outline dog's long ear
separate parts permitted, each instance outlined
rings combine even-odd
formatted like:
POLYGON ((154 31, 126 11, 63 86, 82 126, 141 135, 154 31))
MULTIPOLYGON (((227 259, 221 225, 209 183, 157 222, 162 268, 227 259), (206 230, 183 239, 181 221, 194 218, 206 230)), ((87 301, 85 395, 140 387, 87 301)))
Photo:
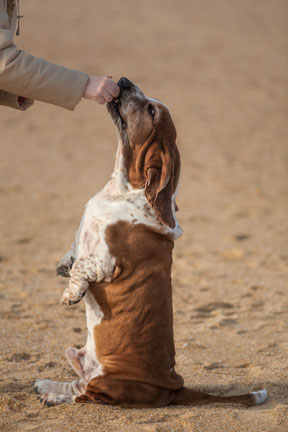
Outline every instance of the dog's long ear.
POLYGON ((172 197, 176 189, 179 177, 180 165, 180 158, 178 150, 175 143, 168 145, 166 141, 158 142, 156 141, 151 144, 147 152, 144 165, 145 183, 145 195, 152 206, 157 216, 161 223, 168 226, 173 229, 175 226, 175 222, 172 210, 172 197))

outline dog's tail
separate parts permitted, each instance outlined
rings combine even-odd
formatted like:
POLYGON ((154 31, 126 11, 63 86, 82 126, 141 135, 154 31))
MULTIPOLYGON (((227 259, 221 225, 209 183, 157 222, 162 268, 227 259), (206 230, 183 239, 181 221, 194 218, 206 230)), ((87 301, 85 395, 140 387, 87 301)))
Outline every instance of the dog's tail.
POLYGON ((218 396, 198 391, 195 391, 186 387, 182 387, 182 389, 178 390, 175 394, 175 398, 172 403, 178 405, 198 405, 214 403, 232 403, 243 404, 247 406, 247 407, 252 406, 259 405, 265 402, 267 398, 267 393, 266 389, 258 391, 236 396, 218 396))

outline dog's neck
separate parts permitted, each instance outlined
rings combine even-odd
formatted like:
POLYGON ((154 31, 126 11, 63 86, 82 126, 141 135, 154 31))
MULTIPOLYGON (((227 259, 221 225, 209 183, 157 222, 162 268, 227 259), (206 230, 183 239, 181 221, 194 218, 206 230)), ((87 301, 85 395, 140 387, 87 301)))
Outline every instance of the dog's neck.
MULTIPOLYGON (((134 201, 137 195, 137 202, 139 199, 139 205, 141 203, 145 206, 151 207, 149 213, 154 215, 155 219, 158 220, 152 208, 145 195, 144 188, 140 189, 134 189, 129 182, 127 177, 127 173, 124 160, 123 151, 123 145, 120 138, 118 140, 118 145, 113 173, 112 173, 110 181, 108 182, 103 191, 109 199, 116 200, 126 197, 127 200, 132 198, 131 195, 134 195, 134 201)), ((175 212, 175 200, 177 192, 176 190, 172 199, 173 213, 175 220, 175 226, 173 230, 170 228, 163 225, 159 222, 159 226, 163 227, 163 234, 170 234, 174 241, 179 238, 182 234, 182 229, 177 220, 175 212)))
POLYGON ((118 145, 116 154, 116 158, 114 168, 114 170, 111 177, 111 181, 114 183, 115 187, 115 193, 118 194, 124 194, 133 190, 133 189, 128 180, 127 176, 127 172, 125 166, 123 153, 122 148, 123 150, 123 145, 121 140, 119 136, 118 141, 118 145))

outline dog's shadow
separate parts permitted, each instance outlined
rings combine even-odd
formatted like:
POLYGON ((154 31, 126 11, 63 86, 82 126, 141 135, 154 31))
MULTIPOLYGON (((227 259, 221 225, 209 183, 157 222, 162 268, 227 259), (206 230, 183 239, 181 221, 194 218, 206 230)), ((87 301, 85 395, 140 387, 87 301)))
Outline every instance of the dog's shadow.
POLYGON ((25 393, 29 392, 30 394, 30 386, 32 391, 32 387, 30 382, 22 383, 16 382, 12 382, 1 385, 0 386, 0 394, 17 393, 25 393))

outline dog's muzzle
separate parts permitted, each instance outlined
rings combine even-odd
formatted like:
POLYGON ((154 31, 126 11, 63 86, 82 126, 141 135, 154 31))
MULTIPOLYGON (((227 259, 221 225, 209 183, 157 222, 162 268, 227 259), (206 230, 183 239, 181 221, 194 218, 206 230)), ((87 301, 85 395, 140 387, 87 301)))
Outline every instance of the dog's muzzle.
POLYGON ((131 89, 131 88, 133 84, 130 80, 125 77, 123 77, 117 82, 119 83, 117 83, 120 89, 120 94, 121 92, 121 91, 126 89, 128 89, 126 90, 131 89))
POLYGON ((124 97, 125 99, 125 94, 132 89, 133 83, 125 77, 122 77, 117 83, 120 89, 120 93, 117 99, 107 103, 107 109, 117 127, 121 130, 125 129, 126 125, 125 121, 122 118, 120 113, 121 99, 122 101, 124 97))

